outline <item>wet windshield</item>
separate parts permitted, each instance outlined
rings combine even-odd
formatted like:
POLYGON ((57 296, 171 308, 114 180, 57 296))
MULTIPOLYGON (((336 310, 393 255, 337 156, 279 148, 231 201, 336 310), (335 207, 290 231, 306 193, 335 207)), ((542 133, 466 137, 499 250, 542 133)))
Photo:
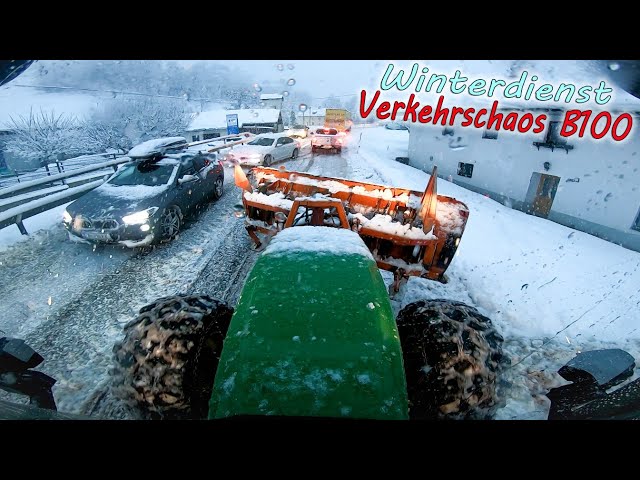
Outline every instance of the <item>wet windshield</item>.
POLYGON ((250 142, 248 142, 249 145, 268 146, 272 146, 275 140, 271 138, 258 138, 250 142))
POLYGON ((164 185, 168 183, 175 168, 174 166, 166 165, 159 165, 151 163, 141 163, 139 164, 125 165, 107 182, 114 185, 142 185, 151 186, 164 185))

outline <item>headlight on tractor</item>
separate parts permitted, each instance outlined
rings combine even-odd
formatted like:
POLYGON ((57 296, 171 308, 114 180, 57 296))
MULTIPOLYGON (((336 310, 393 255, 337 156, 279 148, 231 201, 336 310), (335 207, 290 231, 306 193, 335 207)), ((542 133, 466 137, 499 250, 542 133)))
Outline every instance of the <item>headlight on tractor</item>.
POLYGON ((67 224, 71 224, 73 220, 73 219, 70 213, 65 209, 63 213, 63 222, 67 224))
POLYGON ((128 215, 122 217, 125 224, 130 225, 137 225, 146 223, 150 217, 154 215, 158 211, 159 207, 151 207, 151 208, 138 212, 128 215))

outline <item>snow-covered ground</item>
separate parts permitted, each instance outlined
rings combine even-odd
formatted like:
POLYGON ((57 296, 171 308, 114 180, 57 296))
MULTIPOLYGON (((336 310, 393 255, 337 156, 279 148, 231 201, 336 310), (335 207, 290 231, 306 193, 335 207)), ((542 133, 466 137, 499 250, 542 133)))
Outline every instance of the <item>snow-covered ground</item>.
POLYGON ((41 242, 46 241, 47 237, 56 226, 62 226, 62 216, 65 209, 69 202, 24 220, 23 223, 29 235, 22 235, 16 225, 10 225, 0 230, 0 252, 5 250, 19 242, 41 242))
MULTIPOLYGON (((550 387, 567 383, 555 373, 560 367, 581 350, 616 347, 626 350, 640 360, 640 323, 637 312, 640 302, 640 254, 592 236, 513 209, 442 179, 438 179, 438 193, 454 197, 466 203, 471 213, 459 248, 447 273, 451 280, 447 285, 416 278, 410 280, 395 302, 398 309, 413 301, 432 298, 450 298, 474 305, 495 321, 505 338, 505 348, 513 361, 506 378, 510 383, 507 406, 499 412, 499 418, 547 418, 548 400, 543 396, 550 387)), ((393 160, 397 157, 406 157, 409 132, 376 128, 354 132, 352 144, 346 153, 355 179, 386 183, 395 186, 424 190, 429 177, 426 173, 393 160)))
MULTIPOLYGON (((550 387, 565 383, 555 372, 579 351, 607 347, 620 347, 640 359, 640 333, 635 315, 640 301, 640 254, 564 226, 508 208, 488 198, 438 178, 438 192, 465 201, 471 213, 460 247, 447 273, 450 279, 448 284, 412 278, 392 302, 396 311, 412 301, 431 298, 455 299, 473 305, 492 319, 505 338, 504 348, 513 362, 505 376, 510 385, 505 391, 507 406, 499 411, 498 419, 545 419, 549 402, 544 395, 550 387)), ((122 325, 135 316, 136 309, 158 297, 186 291, 210 294, 234 303, 255 258, 241 220, 233 214, 240 199, 240 190, 232 186, 233 176, 228 172, 224 198, 210 205, 175 241, 146 255, 116 248, 69 244, 60 224, 61 207, 24 221, 31 235, 23 238, 14 225, 0 231, 0 330, 25 338, 46 358, 40 369, 59 380, 53 391, 60 408, 72 412, 94 412, 110 417, 102 409, 89 406, 91 396, 101 391, 108 376, 112 345, 122 337, 122 325)), ((430 175, 393 160, 397 157, 407 157, 408 132, 374 128, 354 129, 350 143, 341 154, 310 154, 309 141, 303 141, 299 159, 277 163, 291 170, 424 190, 430 175)))

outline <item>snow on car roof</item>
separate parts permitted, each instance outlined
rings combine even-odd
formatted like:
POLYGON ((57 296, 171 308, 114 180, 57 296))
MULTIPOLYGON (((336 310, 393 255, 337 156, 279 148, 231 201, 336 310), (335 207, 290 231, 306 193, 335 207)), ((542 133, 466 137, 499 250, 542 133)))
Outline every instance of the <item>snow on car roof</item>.
POLYGON ((229 110, 217 109, 201 112, 195 115, 188 129, 190 131, 208 129, 218 129, 227 127, 227 115, 234 114, 238 115, 239 128, 246 124, 277 123, 280 116, 280 109, 268 108, 266 109, 245 109, 229 110))
POLYGON ((341 255, 354 254, 364 256, 373 260, 371 253, 357 233, 347 229, 319 226, 298 226, 284 229, 275 236, 264 251, 263 255, 285 255, 297 252, 311 252, 315 253, 341 255))
POLYGON ((161 153, 164 148, 177 144, 188 143, 184 137, 164 137, 162 138, 149 140, 133 147, 129 152, 127 156, 134 158, 146 157, 157 153, 161 153))

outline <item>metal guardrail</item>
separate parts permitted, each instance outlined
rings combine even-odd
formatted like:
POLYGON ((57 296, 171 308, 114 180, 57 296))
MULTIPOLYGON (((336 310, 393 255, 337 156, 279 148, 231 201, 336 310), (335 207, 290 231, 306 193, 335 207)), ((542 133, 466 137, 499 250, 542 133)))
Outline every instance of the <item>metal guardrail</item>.
POLYGON ((121 157, 116 159, 76 169, 63 173, 48 176, 34 180, 24 182, 0 189, 0 199, 5 198, 17 192, 28 189, 32 187, 49 184, 59 180, 63 180, 63 185, 65 179, 80 175, 80 174, 87 173, 111 167, 115 170, 118 165, 129 161, 129 157, 121 157))
MULTIPOLYGON (((0 230, 15 223, 23 235, 28 234, 23 223, 25 219, 69 202, 81 196, 87 192, 101 185, 107 178, 91 181, 74 187, 73 179, 87 173, 99 171, 111 167, 116 171, 117 166, 130 160, 126 155, 115 159, 61 173, 25 181, 0 189, 0 230), (61 182, 61 185, 54 185, 55 182, 61 182)), ((232 137, 245 137, 240 140, 226 143, 218 146, 202 149, 209 152, 213 152, 251 141, 256 135, 244 133, 232 135, 190 143, 187 147, 212 143, 232 137)))
POLYGON ((71 201, 81 196, 87 192, 101 185, 112 174, 107 172, 100 174, 99 171, 109 168, 117 171, 117 166, 130 160, 129 157, 121 157, 112 160, 41 178, 24 182, 0 189, 0 230, 15 223, 23 235, 28 235, 23 220, 71 201), (99 172, 96 175, 85 177, 85 173, 99 172), (54 185, 55 182, 61 182, 61 185, 54 185), (96 181, 95 177, 102 177, 96 181))
POLYGON ((108 153, 102 154, 94 154, 84 155, 50 163, 33 170, 18 171, 16 170, 10 170, 6 172, 0 173, 0 190, 9 186, 23 182, 48 177, 57 173, 64 173, 68 171, 100 162, 124 156, 124 154, 108 153))
POLYGON ((27 235, 28 233, 22 222, 25 219, 69 202, 81 196, 87 192, 103 184, 105 180, 98 180, 93 182, 81 185, 77 187, 67 189, 61 192, 52 194, 10 209, 0 213, 0 229, 13 224, 16 224, 23 235, 27 235))

